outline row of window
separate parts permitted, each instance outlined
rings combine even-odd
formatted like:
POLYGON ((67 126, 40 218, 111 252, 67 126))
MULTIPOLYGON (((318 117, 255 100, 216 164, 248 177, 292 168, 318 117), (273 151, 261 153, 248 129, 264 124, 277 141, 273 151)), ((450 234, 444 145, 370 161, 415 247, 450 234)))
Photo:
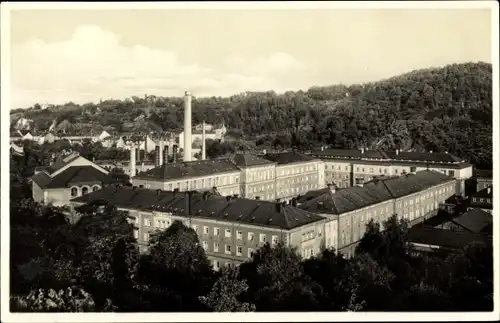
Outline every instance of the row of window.
POLYGON ((239 184, 239 175, 234 176, 224 176, 205 179, 196 179, 168 184, 167 189, 171 191, 176 188, 183 191, 199 189, 221 185, 222 186, 235 184, 239 184))
MULTIPOLYGON (((79 190, 77 187, 72 187, 71 190, 71 196, 74 197, 78 196, 79 190)), ((81 188, 81 195, 85 195, 85 194, 89 193, 89 187, 85 186, 81 188)), ((94 192, 100 189, 100 186, 96 185, 92 187, 92 192, 94 192)))
POLYGON ((308 190, 313 190, 318 188, 318 184, 310 184, 312 185, 307 185, 296 187, 290 187, 278 191, 278 196, 284 197, 286 196, 295 195, 293 194, 297 195, 300 193, 310 191, 308 190))
MULTIPOLYGON (((209 251, 209 243, 206 241, 202 241, 202 246, 205 251, 208 252, 212 251, 213 252, 220 252, 220 244, 218 243, 213 243, 213 249, 209 251)), ((232 251, 232 246, 229 244, 225 244, 224 247, 224 253, 228 255, 231 255, 233 250, 232 251)), ((241 246, 236 246, 236 256, 243 256, 243 247, 241 246)), ((254 255, 254 251, 251 247, 247 249, 246 257, 250 258, 254 255)))
POLYGON ((315 165, 311 165, 313 166, 305 166, 293 168, 289 168, 281 170, 278 169, 277 171, 277 175, 280 176, 285 176, 289 175, 298 174, 306 172, 315 171, 317 170, 317 166, 315 165))
POLYGON ((254 173, 254 172, 249 173, 248 177, 247 178, 247 182, 261 181, 270 180, 275 178, 272 170, 267 170, 263 171, 258 171, 254 173))
POLYGON ((492 199, 490 198, 478 198, 474 197, 473 200, 473 202, 480 203, 492 203, 492 199))

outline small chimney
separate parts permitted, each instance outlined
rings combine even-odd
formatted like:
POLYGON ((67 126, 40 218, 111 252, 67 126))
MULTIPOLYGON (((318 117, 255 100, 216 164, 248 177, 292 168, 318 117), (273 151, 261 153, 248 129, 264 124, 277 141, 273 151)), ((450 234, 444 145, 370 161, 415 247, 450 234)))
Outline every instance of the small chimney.
POLYGON ((162 190, 161 189, 157 189, 156 193, 158 194, 156 195, 160 195, 162 190))
POLYGON ((173 155, 172 153, 173 159, 173 163, 177 163, 177 159, 178 147, 179 146, 175 145, 173 147, 173 155))
POLYGON ((487 189, 487 194, 491 194, 491 186, 488 186, 487 189))
POLYGON ((297 207, 297 198, 293 198, 292 197, 291 204, 293 207, 297 207))
POLYGON ((205 121, 203 121, 202 126, 202 144, 201 159, 204 160, 206 159, 206 140, 205 125, 205 121))
POLYGON ((210 192, 205 191, 203 194, 203 200, 207 201, 206 200, 208 199, 209 193, 210 192))
POLYGON ((169 147, 170 146, 166 145, 163 150, 163 163, 166 164, 168 163, 169 151, 168 152, 169 148, 169 147))
POLYGON ((335 194, 336 190, 336 185, 332 183, 331 183, 327 185, 329 186, 328 187, 331 193, 334 194, 335 194))
POLYGON ((155 167, 157 167, 161 165, 160 160, 160 149, 159 145, 156 145, 155 148, 155 167))
POLYGON ((282 204, 278 202, 279 203, 275 203, 276 212, 281 213, 283 206, 282 204))
POLYGON ((132 177, 136 175, 136 152, 135 145, 132 145, 130 151, 130 163, 129 167, 130 173, 130 177, 132 177))
POLYGON ((319 201, 321 202, 317 202, 317 206, 318 210, 323 210, 324 209, 324 205, 323 202, 319 201))
POLYGON ((231 201, 231 196, 226 196, 226 200, 227 202, 231 201))
POLYGON ((233 194, 233 198, 238 198, 239 196, 239 194, 233 194))

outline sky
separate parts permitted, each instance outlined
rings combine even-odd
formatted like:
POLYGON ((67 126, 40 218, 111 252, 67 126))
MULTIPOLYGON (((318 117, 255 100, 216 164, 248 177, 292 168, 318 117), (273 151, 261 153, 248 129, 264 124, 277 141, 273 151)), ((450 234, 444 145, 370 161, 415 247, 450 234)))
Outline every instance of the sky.
POLYGON ((146 94, 160 96, 180 96, 188 89, 196 96, 224 96, 249 91, 273 90, 279 92, 309 88, 316 85, 349 84, 375 81, 421 68, 436 67, 454 63, 483 61, 491 63, 491 14, 489 9, 463 9, 419 10, 413 9, 315 10, 169 10, 17 10, 10 13, 11 109, 27 108, 35 104, 60 104, 71 101, 79 104, 114 98, 119 99, 146 94))

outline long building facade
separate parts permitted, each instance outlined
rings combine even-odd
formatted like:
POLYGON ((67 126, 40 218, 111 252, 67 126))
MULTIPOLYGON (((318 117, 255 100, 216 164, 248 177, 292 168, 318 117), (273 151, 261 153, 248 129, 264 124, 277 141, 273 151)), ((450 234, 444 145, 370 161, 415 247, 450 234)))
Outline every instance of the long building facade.
POLYGON ((154 190, 135 187, 119 187, 109 186, 97 191, 72 200, 73 207, 96 201, 105 201, 123 211, 128 211, 134 225, 134 235, 142 252, 147 250, 150 237, 153 232, 166 229, 177 219, 196 232, 200 242, 213 266, 216 270, 224 266, 236 266, 250 259, 255 251, 268 242, 274 246, 280 241, 291 247, 295 247, 305 258, 319 253, 324 242, 323 237, 325 218, 310 212, 282 203, 218 196, 190 191, 183 192, 154 190))
POLYGON ((361 149, 330 149, 324 147, 308 152, 310 156, 321 159, 325 165, 325 177, 327 183, 334 183, 340 188, 344 188, 354 186, 371 180, 378 177, 389 176, 398 176, 425 170, 432 170, 452 177, 457 180, 455 189, 457 193, 464 194, 465 190, 465 181, 473 176, 473 166, 462 159, 449 153, 417 152, 389 152, 361 149))
POLYGON ((421 222, 425 219, 436 215, 439 205, 455 194, 456 180, 450 176, 434 171, 426 170, 411 174, 379 180, 373 180, 364 184, 343 189, 339 189, 332 185, 327 189, 320 190, 315 194, 310 194, 308 200, 298 200, 299 208, 321 215, 329 219, 325 225, 326 247, 338 250, 348 256, 353 255, 359 240, 363 237, 367 225, 371 219, 381 224, 393 215, 406 219, 413 225, 421 222))

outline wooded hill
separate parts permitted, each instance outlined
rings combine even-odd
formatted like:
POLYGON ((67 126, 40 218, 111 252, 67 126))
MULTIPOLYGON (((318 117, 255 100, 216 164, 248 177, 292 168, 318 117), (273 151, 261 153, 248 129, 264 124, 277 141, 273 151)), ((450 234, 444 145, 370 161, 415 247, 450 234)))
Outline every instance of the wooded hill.
MULTIPOLYGON (((224 122, 232 137, 256 141, 257 145, 284 148, 296 147, 305 148, 320 144, 327 144, 340 148, 356 148, 364 146, 374 149, 405 149, 447 151, 462 157, 482 168, 492 168, 492 65, 483 63, 450 64, 444 67, 418 70, 388 79, 365 84, 312 87, 306 91, 288 92, 279 95, 272 91, 264 92, 248 92, 228 97, 195 98, 193 109, 193 123, 205 122, 219 124, 224 122)), ((62 122, 66 120, 75 127, 69 127, 70 131, 86 133, 103 129, 117 133, 133 131, 147 132, 154 131, 181 131, 183 124, 182 97, 164 97, 145 95, 145 98, 134 97, 123 100, 109 100, 96 104, 79 105, 71 103, 42 109, 38 106, 22 111, 23 117, 34 120, 36 132, 47 130, 53 121, 62 122)), ((21 115, 21 109, 10 112, 21 115)))

